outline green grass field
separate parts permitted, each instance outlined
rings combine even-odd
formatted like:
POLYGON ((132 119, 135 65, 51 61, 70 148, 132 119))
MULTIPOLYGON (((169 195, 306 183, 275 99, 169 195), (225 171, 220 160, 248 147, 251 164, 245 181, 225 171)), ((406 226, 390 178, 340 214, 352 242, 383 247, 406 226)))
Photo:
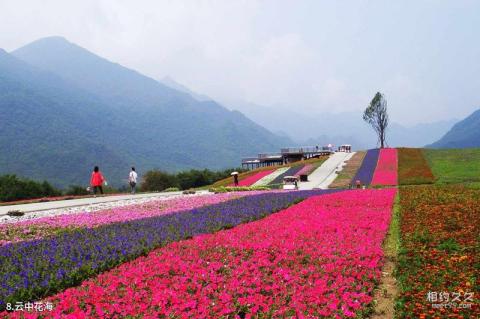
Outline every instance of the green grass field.
POLYGON ((475 148, 473 149, 425 149, 424 152, 431 169, 436 179, 436 184, 454 184, 463 183, 475 187, 480 187, 480 148, 475 148))

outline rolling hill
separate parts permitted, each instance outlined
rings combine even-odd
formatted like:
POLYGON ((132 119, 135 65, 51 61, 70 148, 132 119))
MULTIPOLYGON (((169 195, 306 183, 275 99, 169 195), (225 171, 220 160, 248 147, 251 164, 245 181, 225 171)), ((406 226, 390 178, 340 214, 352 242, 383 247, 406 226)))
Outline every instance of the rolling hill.
POLYGON ((241 157, 267 150, 275 150, 289 142, 251 121, 239 112, 231 111, 212 101, 197 101, 189 95, 166 86, 146 76, 100 57, 60 37, 51 37, 39 40, 10 53, 0 51, 0 116, 2 123, 0 130, 0 174, 12 173, 37 179, 46 179, 61 187, 71 184, 86 184, 93 164, 100 165, 105 174, 114 185, 120 185, 131 165, 136 165, 140 172, 154 168, 158 168, 172 171, 191 168, 221 168, 238 165, 241 157))
POLYGON ((480 109, 473 113, 463 120, 455 124, 441 139, 434 143, 427 146, 433 148, 467 148, 480 147, 480 109))

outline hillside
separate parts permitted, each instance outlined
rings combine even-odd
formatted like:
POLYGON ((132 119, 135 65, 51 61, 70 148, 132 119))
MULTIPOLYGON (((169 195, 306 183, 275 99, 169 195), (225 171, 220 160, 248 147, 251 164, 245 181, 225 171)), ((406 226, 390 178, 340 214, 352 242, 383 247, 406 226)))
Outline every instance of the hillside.
POLYGON ((434 143, 428 146, 432 148, 463 148, 480 147, 480 109, 473 113, 463 120, 454 125, 441 139, 434 143))
POLYGON ((221 168, 238 165, 241 157, 267 150, 274 150, 291 142, 275 135, 247 118, 239 112, 231 111, 212 101, 197 101, 189 95, 170 88, 137 72, 106 60, 59 37, 40 39, 9 54, 2 50, 0 56, 0 112, 2 120, 0 145, 0 174, 13 173, 38 179, 46 179, 62 187, 73 183, 84 184, 88 182, 89 172, 93 164, 98 164, 113 184, 120 185, 130 165, 136 165, 141 173, 153 167, 173 171, 189 168, 221 168))

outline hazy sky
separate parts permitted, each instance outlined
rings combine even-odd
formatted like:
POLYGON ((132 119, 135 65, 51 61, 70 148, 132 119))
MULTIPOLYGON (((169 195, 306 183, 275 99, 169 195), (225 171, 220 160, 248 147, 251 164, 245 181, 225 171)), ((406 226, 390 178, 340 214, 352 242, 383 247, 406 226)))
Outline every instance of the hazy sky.
POLYGON ((282 105, 306 112, 310 110, 333 112, 363 110, 377 90, 386 93, 392 119, 405 124, 463 117, 480 107, 480 1, 473 0, 387 1, 314 1, 238 1, 230 0, 208 1, 121 1, 115 0, 47 1, 0 0, 0 47, 10 51, 41 37, 59 35, 97 54, 158 79, 168 75, 194 90, 220 100, 243 100, 265 105, 282 105))

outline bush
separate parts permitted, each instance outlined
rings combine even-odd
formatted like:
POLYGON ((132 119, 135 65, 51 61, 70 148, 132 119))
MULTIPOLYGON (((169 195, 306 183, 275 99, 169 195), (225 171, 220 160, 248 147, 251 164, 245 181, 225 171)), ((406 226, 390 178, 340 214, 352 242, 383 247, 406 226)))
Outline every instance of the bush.
POLYGON ((197 188, 213 184, 215 182, 230 176, 231 172, 236 170, 241 172, 244 170, 236 169, 230 169, 222 171, 212 171, 207 169, 199 170, 192 169, 187 171, 183 171, 176 174, 172 174, 159 170, 152 170, 145 173, 141 187, 142 191, 164 191, 170 188, 176 188, 179 190, 185 190, 197 188))
POLYGON ((71 185, 67 190, 65 193, 65 195, 79 196, 85 195, 89 195, 89 193, 85 187, 77 185, 71 185))
POLYGON ((170 187, 164 190, 166 192, 176 192, 181 190, 177 187, 170 187))
POLYGON ((18 178, 16 175, 4 175, 0 177, 0 201, 12 201, 36 198, 46 197, 57 196, 61 195, 61 192, 45 181, 41 182, 25 179, 18 178))
POLYGON ((219 180, 229 177, 232 172, 235 171, 241 172, 244 170, 238 169, 230 169, 222 171, 212 171, 207 169, 203 170, 199 170, 191 169, 191 170, 178 173, 177 178, 179 182, 180 187, 184 190, 192 188, 196 188, 212 184, 219 180))
POLYGON ((152 170, 145 173, 143 177, 143 181, 141 185, 141 191, 163 191, 169 188, 174 187, 179 187, 177 176, 160 170, 152 170))

